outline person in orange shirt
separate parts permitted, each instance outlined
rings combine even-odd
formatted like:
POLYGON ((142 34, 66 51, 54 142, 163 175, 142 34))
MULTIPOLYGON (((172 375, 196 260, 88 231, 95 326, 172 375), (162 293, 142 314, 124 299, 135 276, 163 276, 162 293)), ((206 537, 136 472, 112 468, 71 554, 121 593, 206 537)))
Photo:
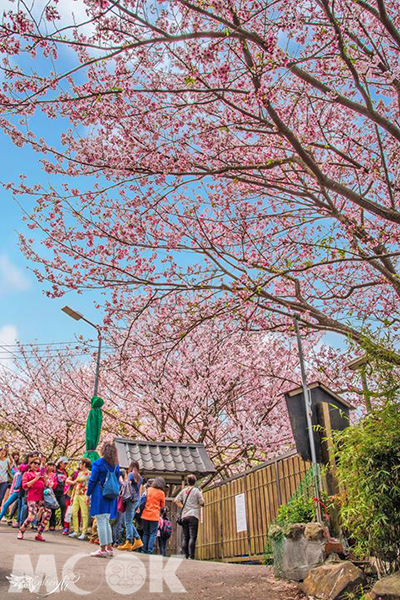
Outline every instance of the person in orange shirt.
POLYGON ((165 494, 166 484, 164 479, 160 477, 156 477, 147 490, 147 495, 145 507, 142 514, 143 534, 143 545, 142 552, 149 554, 153 554, 157 534, 161 510, 165 505, 165 494))

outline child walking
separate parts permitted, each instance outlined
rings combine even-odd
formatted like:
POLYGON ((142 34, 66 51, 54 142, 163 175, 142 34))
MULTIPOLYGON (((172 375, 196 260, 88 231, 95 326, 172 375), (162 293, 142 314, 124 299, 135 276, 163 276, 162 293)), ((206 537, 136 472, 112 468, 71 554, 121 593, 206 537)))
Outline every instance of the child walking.
POLYGON ((165 506, 161 511, 161 514, 159 522, 158 535, 158 541, 160 554, 165 557, 167 556, 167 543, 172 534, 172 526, 171 522, 168 518, 168 510, 165 506))

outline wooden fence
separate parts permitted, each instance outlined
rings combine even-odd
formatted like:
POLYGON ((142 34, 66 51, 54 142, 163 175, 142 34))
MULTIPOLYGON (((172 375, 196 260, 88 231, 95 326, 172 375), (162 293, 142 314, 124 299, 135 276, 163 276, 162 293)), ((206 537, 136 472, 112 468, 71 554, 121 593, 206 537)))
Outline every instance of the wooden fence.
POLYGON ((196 554, 199 559, 221 560, 227 562, 240 562, 262 559, 267 539, 267 534, 270 523, 275 519, 279 506, 288 502, 303 479, 310 466, 294 452, 263 464, 234 478, 222 482, 204 491, 205 504, 202 511, 196 554))

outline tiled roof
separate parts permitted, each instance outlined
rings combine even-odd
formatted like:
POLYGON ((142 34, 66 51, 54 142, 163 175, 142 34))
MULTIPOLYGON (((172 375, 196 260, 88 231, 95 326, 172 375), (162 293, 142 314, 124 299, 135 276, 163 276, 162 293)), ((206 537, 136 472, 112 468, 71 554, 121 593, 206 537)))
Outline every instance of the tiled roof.
POLYGON ((215 472, 215 468, 208 455, 203 444, 182 444, 166 442, 153 442, 120 438, 116 438, 114 441, 117 447, 119 462, 122 468, 127 468, 132 460, 137 460, 141 467, 141 471, 146 475, 157 474, 168 478, 168 475, 178 477, 193 473, 200 477, 215 472))

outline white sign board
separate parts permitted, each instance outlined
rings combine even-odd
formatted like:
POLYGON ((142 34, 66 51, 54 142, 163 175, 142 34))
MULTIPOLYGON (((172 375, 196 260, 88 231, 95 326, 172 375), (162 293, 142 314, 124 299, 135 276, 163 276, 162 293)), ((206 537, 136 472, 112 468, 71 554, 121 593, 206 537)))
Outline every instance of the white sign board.
POLYGON ((247 531, 246 507, 245 504, 245 493, 239 494, 235 496, 236 516, 236 524, 237 532, 247 531))

